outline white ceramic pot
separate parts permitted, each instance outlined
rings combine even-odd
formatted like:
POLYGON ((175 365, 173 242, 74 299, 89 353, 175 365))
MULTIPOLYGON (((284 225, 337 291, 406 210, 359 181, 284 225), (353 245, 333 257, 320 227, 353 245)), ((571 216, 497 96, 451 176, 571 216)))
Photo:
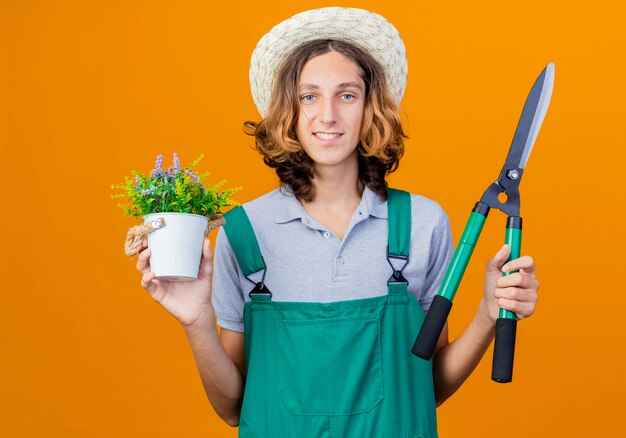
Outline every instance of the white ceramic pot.
POLYGON ((155 279, 166 281, 192 281, 197 279, 202 252, 202 245, 207 233, 208 217, 192 214, 167 212, 169 213, 155 213, 144 216, 143 221, 144 225, 152 222, 159 218, 164 218, 165 225, 153 231, 148 234, 148 246, 151 250, 150 263, 150 269, 156 274, 155 279))

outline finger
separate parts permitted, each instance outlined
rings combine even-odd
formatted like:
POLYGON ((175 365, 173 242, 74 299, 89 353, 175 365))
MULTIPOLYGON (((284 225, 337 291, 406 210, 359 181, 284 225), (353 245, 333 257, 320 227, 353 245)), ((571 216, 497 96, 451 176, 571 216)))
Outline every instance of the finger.
POLYGON ((152 294, 156 291, 157 287, 153 280, 155 276, 155 272, 147 272, 142 276, 141 285, 142 287, 146 289, 152 294))
POLYGON ((538 299, 538 294, 537 296, 536 290, 530 289, 524 289, 513 287, 508 288, 496 288, 494 292, 494 296, 496 300, 502 298, 522 302, 536 303, 538 299))
POLYGON ((512 260, 505 264, 502 268, 503 272, 507 272, 514 271, 522 269, 526 273, 533 275, 535 275, 535 267, 533 258, 530 256, 522 256, 522 257, 512 260))
POLYGON ((199 275, 204 278, 211 278, 213 273, 213 253, 211 249, 210 239, 206 239, 203 243, 201 263, 200 264, 199 275))
POLYGON ((137 270, 138 270, 143 273, 149 272, 150 270, 149 258, 151 254, 151 250, 148 248, 146 248, 139 253, 136 266, 137 270))
POLYGON ((209 239, 205 239, 203 243, 203 249, 202 253, 203 257, 207 259, 208 261, 212 261, 213 259, 213 253, 211 247, 211 243, 209 239))
POLYGON ((517 272, 509 275, 508 276, 504 276, 497 278, 496 283, 496 287, 501 288, 512 287, 519 286, 522 281, 522 274, 517 272))
POLYGON ((528 289, 537 289, 539 285, 538 280, 533 276, 527 273, 523 272, 516 272, 509 275, 500 277, 496 279, 496 286, 500 288, 511 287, 518 287, 528 289))
POLYGON ((519 319, 527 317, 533 314, 535 309, 535 303, 529 302, 523 302, 501 298, 500 298, 495 301, 499 307, 503 309, 508 310, 516 314, 519 319))
POLYGON ((506 243, 495 255, 493 258, 488 261, 487 265, 487 269, 493 271, 500 271, 502 266, 506 263, 510 253, 510 246, 506 243))

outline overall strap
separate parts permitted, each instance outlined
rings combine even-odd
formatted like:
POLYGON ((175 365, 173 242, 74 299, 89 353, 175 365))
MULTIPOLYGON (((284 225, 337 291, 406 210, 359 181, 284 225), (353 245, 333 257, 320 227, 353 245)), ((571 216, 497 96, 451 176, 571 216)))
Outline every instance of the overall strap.
POLYGON ((408 263, 409 259, 411 224, 411 203, 410 194, 405 191, 388 188, 387 193, 388 223, 388 236, 387 259, 394 272, 388 281, 388 294, 402 294, 408 292, 408 282, 401 272, 408 263))
POLYGON ((250 293, 250 297, 254 300, 261 300, 265 301, 271 299, 271 293, 264 284, 266 268, 254 230, 247 214, 242 206, 238 206, 224 214, 225 221, 224 229, 239 265, 245 277, 256 285, 250 293), (261 281, 257 283, 249 278, 250 275, 263 270, 263 276, 261 281))

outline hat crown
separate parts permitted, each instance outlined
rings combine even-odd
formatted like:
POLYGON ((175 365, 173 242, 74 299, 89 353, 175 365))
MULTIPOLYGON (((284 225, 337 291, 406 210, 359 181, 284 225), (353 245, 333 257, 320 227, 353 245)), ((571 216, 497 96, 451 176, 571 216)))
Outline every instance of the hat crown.
POLYGON ((340 40, 353 44, 368 53, 381 65, 385 73, 389 90, 395 102, 400 103, 405 90, 408 68, 404 44, 398 32, 392 24, 380 15, 363 9, 336 7, 328 7, 301 12, 276 25, 259 40, 252 54, 249 73, 251 89, 254 101, 261 116, 266 116, 277 73, 283 62, 293 50, 303 44, 314 40, 329 39, 340 40))

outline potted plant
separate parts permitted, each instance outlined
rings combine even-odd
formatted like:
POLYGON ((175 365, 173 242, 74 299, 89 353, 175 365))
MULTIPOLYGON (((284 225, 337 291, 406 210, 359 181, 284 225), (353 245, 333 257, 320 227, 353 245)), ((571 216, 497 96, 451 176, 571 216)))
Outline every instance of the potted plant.
POLYGON ((164 171, 162 154, 157 156, 155 167, 146 177, 133 169, 131 178, 125 176, 125 182, 111 185, 111 189, 122 189, 122 193, 115 194, 110 197, 123 199, 128 202, 117 204, 124 212, 123 216, 132 215, 136 217, 143 217, 142 225, 132 227, 128 232, 125 246, 126 254, 132 256, 138 253, 144 238, 148 238, 148 246, 151 250, 150 265, 156 279, 168 281, 191 281, 197 279, 202 251, 202 243, 209 231, 223 224, 222 214, 225 207, 239 205, 230 198, 240 187, 219 191, 225 180, 206 188, 202 181, 210 172, 199 175, 192 171, 204 155, 201 155, 186 168, 181 168, 178 155, 173 153, 173 166, 164 171))

